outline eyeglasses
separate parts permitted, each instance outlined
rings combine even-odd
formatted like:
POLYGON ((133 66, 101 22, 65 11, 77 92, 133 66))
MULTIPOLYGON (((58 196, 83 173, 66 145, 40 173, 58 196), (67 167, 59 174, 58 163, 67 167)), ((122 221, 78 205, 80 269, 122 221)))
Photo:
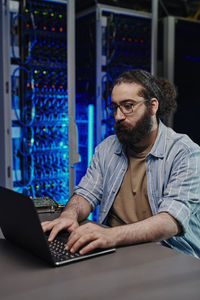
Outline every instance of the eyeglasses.
POLYGON ((133 111, 133 107, 137 105, 138 104, 143 103, 149 100, 147 99, 143 99, 145 100, 138 101, 134 103, 123 103, 120 105, 119 105, 115 103, 109 104, 111 105, 106 105, 105 108, 108 114, 112 117, 114 117, 116 114, 118 108, 119 108, 121 112, 125 115, 131 114, 133 111))

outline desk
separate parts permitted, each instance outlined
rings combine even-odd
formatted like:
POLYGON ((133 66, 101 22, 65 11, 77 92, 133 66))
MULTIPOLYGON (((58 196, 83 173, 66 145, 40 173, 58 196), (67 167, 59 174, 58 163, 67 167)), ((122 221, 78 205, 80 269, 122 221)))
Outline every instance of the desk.
POLYGON ((186 299, 195 300, 200 300, 200 260, 194 258, 187 255, 181 254, 157 244, 151 243, 118 248, 116 252, 108 255, 102 256, 60 267, 52 268, 38 258, 11 244, 2 238, 0 238, 0 300, 49 300, 47 299, 55 300, 103 300, 107 299, 122 300, 152 300, 186 299))

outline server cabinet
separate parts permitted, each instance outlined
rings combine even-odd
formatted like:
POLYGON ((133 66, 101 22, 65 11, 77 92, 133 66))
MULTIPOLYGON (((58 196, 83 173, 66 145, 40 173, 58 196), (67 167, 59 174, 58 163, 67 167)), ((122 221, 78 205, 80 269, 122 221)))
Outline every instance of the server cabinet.
POLYGON ((188 134, 196 143, 200 144, 200 140, 198 120, 198 116, 200 108, 199 95, 199 84, 200 62, 200 45, 199 41, 200 31, 200 22, 198 21, 174 17, 170 16, 165 18, 163 24, 163 34, 164 40, 163 45, 163 60, 164 64, 163 69, 163 75, 177 86, 178 95, 177 102, 178 106, 176 111, 172 116, 171 121, 171 125, 176 131, 188 134))
POLYGON ((59 204, 64 205, 72 192, 74 181, 74 171, 73 166, 78 160, 76 140, 76 129, 74 121, 75 77, 74 52, 75 48, 74 29, 74 1, 42 1, 29 0, 25 1, 1 1, 1 42, 0 46, 3 69, 1 73, 1 104, 2 108, 0 112, 1 132, 1 159, 2 165, 1 172, 1 185, 12 188, 17 191, 25 193, 33 197, 40 197, 47 196, 54 199, 59 204))
POLYGON ((139 68, 151 72, 155 61, 152 62, 152 14, 103 4, 97 4, 96 6, 80 13, 76 19, 76 103, 77 107, 76 120, 79 132, 80 141, 79 148, 80 155, 84 158, 77 168, 77 182, 84 173, 90 159, 90 155, 93 151, 94 146, 107 136, 113 133, 113 120, 106 114, 105 105, 109 103, 111 90, 113 82, 120 73, 126 70, 139 68), (90 134, 88 140, 88 131, 90 134))

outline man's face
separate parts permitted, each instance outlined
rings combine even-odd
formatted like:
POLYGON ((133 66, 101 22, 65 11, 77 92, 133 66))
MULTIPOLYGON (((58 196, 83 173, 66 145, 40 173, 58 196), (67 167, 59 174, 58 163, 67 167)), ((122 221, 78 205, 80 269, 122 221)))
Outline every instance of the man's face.
MULTIPOLYGON (((115 123, 114 128, 116 132, 118 138, 121 143, 131 148, 136 145, 144 139, 150 132, 152 127, 151 116, 150 112, 145 103, 140 103, 133 107, 133 112, 129 114, 124 115, 118 107, 115 116, 115 123)), ((115 86, 113 89, 111 97, 111 102, 120 105, 124 103, 136 103, 145 99, 138 95, 138 94, 142 87, 135 83, 122 83, 115 86)))

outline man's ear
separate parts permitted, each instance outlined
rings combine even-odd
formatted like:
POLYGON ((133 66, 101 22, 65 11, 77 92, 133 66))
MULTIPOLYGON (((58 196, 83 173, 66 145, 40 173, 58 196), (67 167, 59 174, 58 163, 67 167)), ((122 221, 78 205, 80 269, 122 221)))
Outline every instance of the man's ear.
POLYGON ((150 102, 151 100, 151 108, 150 113, 151 111, 152 116, 155 115, 156 115, 158 108, 159 104, 157 98, 151 98, 150 102))

